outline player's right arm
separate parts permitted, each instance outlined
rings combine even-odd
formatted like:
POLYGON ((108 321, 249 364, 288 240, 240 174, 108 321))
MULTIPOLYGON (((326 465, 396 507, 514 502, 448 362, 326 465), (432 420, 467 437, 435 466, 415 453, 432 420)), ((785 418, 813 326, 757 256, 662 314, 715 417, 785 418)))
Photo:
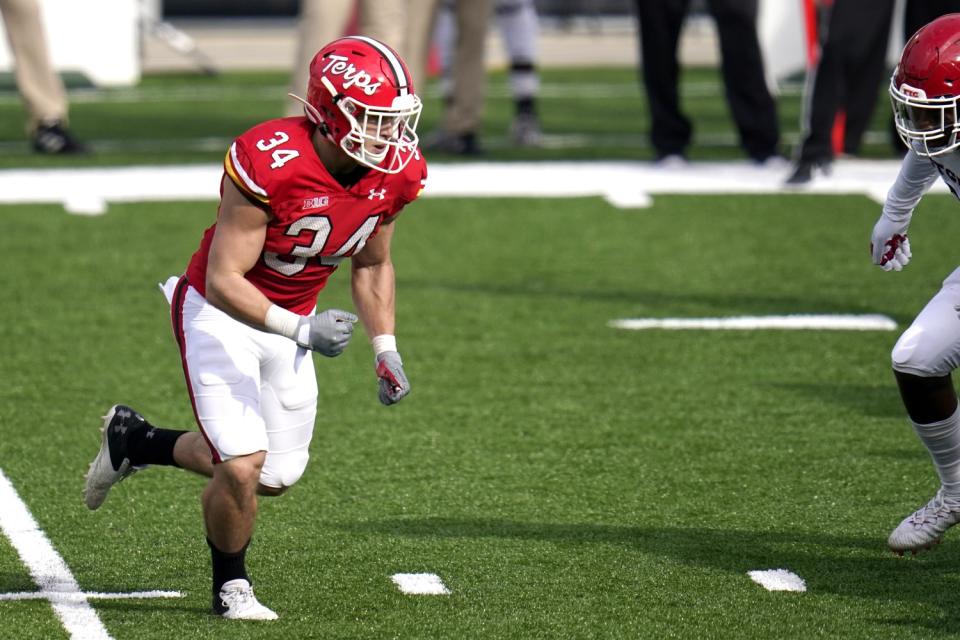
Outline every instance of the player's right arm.
POLYGON ((907 233, 913 212, 922 197, 937 179, 938 172, 931 159, 919 156, 911 149, 905 156, 896 180, 887 195, 882 212, 873 229, 871 240, 871 251, 873 263, 888 271, 892 270, 899 271, 910 262, 912 255, 907 233))
POLYGON ((220 208, 208 259, 206 281, 206 297, 209 302, 229 315, 249 325, 290 338, 303 347, 315 350, 329 357, 338 355, 347 347, 357 317, 347 312, 333 309, 311 316, 302 316, 274 304, 244 276, 255 266, 263 251, 269 217, 267 212, 247 199, 228 177, 224 175, 220 208))
POLYGON ((269 217, 267 211, 251 203, 225 174, 222 181, 222 194, 220 208, 208 259, 206 279, 206 296, 209 302, 238 320, 264 329, 267 310, 272 304, 264 294, 245 278, 245 274, 254 267, 263 251, 269 217))

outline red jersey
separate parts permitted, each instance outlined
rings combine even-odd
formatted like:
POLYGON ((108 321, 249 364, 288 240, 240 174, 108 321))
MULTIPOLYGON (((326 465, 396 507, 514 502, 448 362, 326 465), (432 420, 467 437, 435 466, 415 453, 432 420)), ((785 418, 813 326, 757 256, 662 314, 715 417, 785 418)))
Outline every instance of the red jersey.
MULTIPOLYGON (((427 174, 426 163, 418 151, 402 172, 389 175, 372 169, 351 187, 345 188, 331 176, 317 155, 311 140, 315 127, 303 116, 266 121, 250 129, 235 140, 225 158, 225 173, 241 192, 268 208, 271 215, 267 228, 263 252, 256 264, 245 276, 273 303, 301 315, 309 314, 315 307, 317 296, 342 259, 358 252, 378 231, 384 219, 397 215, 405 205, 418 197, 425 184, 427 174)), ((216 224, 205 230, 200 246, 187 267, 186 276, 191 285, 205 296, 207 260, 216 224)))

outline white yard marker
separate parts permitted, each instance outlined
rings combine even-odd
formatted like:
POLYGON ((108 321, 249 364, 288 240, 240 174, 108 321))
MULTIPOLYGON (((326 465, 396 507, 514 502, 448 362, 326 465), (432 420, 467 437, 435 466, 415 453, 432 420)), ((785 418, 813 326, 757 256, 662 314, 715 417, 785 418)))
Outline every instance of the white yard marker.
POLYGON ((845 330, 868 331, 895 331, 898 325, 892 318, 878 314, 850 315, 805 315, 763 316, 746 316, 703 318, 633 318, 612 320, 607 324, 614 328, 634 330, 659 329, 676 330, 763 330, 767 329, 786 330, 845 330))
POLYGON ((75 215, 90 216, 98 216, 106 213, 108 206, 105 200, 95 195, 82 195, 72 196, 64 200, 63 205, 67 212, 75 215))
MULTIPOLYGON (((182 593, 175 591, 168 591, 154 590, 123 593, 85 592, 64 592, 60 594, 65 600, 96 599, 130 599, 153 598, 182 598, 182 593)), ((45 599, 49 596, 42 592, 16 592, 12 593, 0 593, 0 601, 9 600, 34 600, 45 599)))
POLYGON ((430 573, 400 573, 392 575, 392 580, 403 593, 414 595, 446 595, 451 594, 449 590, 443 583, 438 575, 430 573))
MULTIPOLYGON (((649 207, 654 197, 663 194, 749 194, 762 193, 779 194, 788 191, 795 194, 866 194, 882 203, 900 168, 900 160, 838 160, 831 175, 815 181, 801 190, 786 190, 783 185, 783 171, 775 168, 758 168, 747 161, 694 162, 683 168, 663 169, 650 162, 574 162, 444 163, 431 166, 430 183, 423 196, 460 197, 523 197, 552 198, 598 196, 619 207, 649 207)), ((108 205, 99 203, 186 200, 217 200, 223 164, 210 163, 202 165, 0 170, 0 204, 33 203, 65 203, 74 213, 90 215, 102 214, 108 205)), ((935 192, 949 193, 945 183, 938 181, 930 188, 935 192)), ((227 141, 214 141, 214 146, 226 151, 227 141)))
POLYGON ((10 541, 40 590, 36 592, 0 594, 0 600, 47 599, 72 639, 81 640, 111 640, 110 636, 100 619, 89 603, 88 599, 109 598, 181 597, 181 593, 165 591, 136 592, 125 594, 83 592, 70 570, 35 520, 11 483, 0 469, 0 528, 10 541))
POLYGON ((772 570, 758 570, 748 571, 747 573, 752 580, 769 591, 782 591, 805 592, 806 588, 805 582, 800 576, 786 569, 776 569, 772 570))

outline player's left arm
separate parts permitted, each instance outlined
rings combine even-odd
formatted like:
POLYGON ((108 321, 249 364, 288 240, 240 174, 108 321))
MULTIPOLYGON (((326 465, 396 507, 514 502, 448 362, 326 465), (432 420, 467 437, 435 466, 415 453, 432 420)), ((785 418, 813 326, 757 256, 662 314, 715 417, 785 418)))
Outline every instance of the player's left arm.
POLYGON ((883 206, 881 214, 874 226, 871 237, 871 251, 873 262, 886 271, 900 271, 908 264, 912 256, 908 232, 914 210, 923 196, 938 178, 939 172, 936 165, 928 158, 918 156, 912 148, 907 153, 903 160, 895 182, 889 190, 883 206))
POLYGON ((402 361, 397 349, 395 334, 395 274, 390 252, 390 247, 395 225, 392 218, 382 223, 378 233, 368 241, 364 248, 351 257, 351 288, 353 301, 358 315, 371 342, 376 356, 376 370, 379 381, 379 400, 386 405, 395 404, 410 392, 410 385, 403 370, 402 361))

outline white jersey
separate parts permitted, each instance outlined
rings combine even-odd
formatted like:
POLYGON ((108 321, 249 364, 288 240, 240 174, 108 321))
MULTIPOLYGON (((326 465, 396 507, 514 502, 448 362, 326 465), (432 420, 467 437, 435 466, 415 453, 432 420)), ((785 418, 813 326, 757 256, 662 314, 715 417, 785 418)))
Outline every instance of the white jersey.
POLYGON ((883 209, 884 214, 895 221, 910 216, 922 197, 936 181, 937 177, 941 178, 955 196, 960 200, 960 153, 950 153, 930 158, 921 156, 911 149, 905 156, 896 180, 889 191, 883 209))
MULTIPOLYGON (((909 327, 900 337, 892 352, 892 362, 894 370, 922 377, 938 377, 948 375, 960 366, 960 331, 958 327, 957 310, 960 306, 960 268, 956 268, 945 280, 939 292, 931 299, 909 327)), ((960 199, 960 153, 949 153, 930 158, 917 155, 913 149, 905 157, 896 181, 889 190, 882 214, 890 219, 908 222, 916 205, 940 176, 956 198, 960 199)))

